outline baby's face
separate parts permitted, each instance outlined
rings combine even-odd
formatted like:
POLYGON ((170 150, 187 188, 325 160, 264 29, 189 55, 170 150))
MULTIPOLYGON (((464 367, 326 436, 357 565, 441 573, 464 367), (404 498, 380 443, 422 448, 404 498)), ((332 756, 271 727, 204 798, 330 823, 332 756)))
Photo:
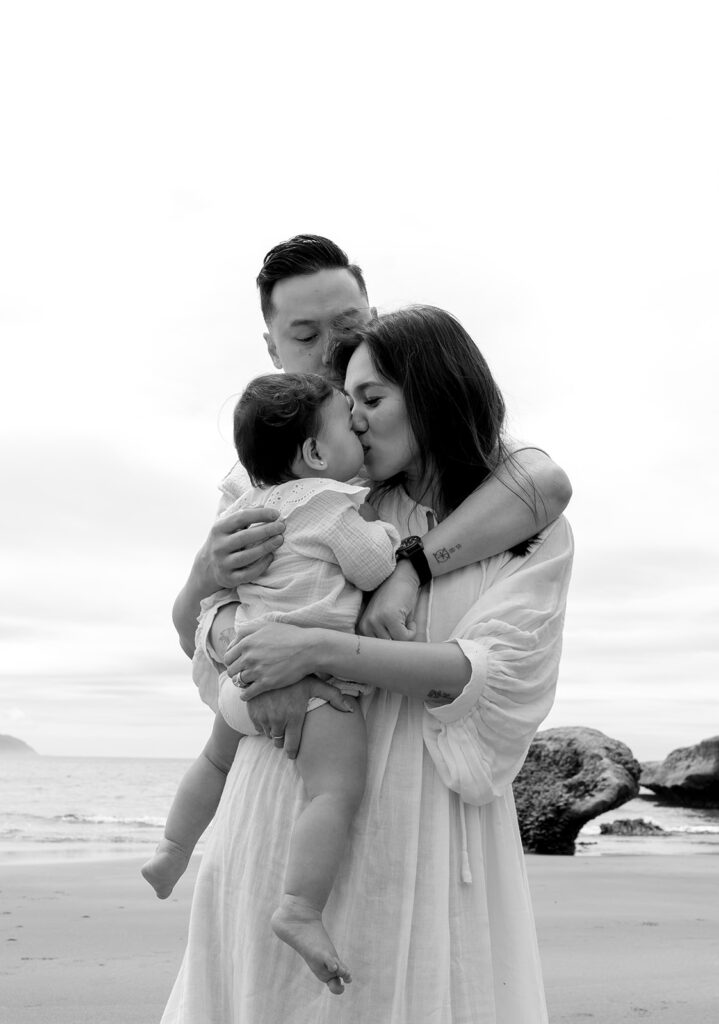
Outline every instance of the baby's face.
POLYGON ((343 393, 336 390, 332 397, 325 402, 322 409, 320 429, 317 434, 317 441, 323 458, 327 464, 327 474, 330 478, 345 482, 357 476, 361 469, 364 459, 364 453, 359 439, 352 429, 352 419, 348 400, 343 393))

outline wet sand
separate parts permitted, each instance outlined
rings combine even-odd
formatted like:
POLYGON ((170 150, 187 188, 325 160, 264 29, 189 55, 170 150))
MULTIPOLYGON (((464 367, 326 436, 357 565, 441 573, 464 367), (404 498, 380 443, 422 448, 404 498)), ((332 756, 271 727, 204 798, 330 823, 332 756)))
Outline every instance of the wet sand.
MULTIPOLYGON (((528 863, 552 1024, 622 1024, 644 1020, 659 1024, 714 1024, 719 1018, 719 856, 692 856, 632 856, 556 858, 528 857, 528 863)), ((183 952, 193 880, 198 864, 197 858, 169 901, 158 902, 139 875, 139 862, 124 860, 0 867, 0 1023, 5 1024, 157 1024, 183 952)))

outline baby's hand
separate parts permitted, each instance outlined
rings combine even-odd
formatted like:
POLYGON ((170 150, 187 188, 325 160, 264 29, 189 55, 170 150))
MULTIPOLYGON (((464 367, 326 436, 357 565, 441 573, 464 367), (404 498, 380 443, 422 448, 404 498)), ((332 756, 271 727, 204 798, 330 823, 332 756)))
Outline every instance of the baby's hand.
POLYGON ((364 502, 359 508, 359 512, 362 518, 367 522, 376 522, 379 518, 375 508, 367 502, 364 502))
POLYGON ((409 562, 401 561, 392 574, 374 593, 360 619, 357 630, 361 635, 393 640, 412 641, 416 636, 416 625, 414 616, 419 590, 419 582, 416 573, 409 562))

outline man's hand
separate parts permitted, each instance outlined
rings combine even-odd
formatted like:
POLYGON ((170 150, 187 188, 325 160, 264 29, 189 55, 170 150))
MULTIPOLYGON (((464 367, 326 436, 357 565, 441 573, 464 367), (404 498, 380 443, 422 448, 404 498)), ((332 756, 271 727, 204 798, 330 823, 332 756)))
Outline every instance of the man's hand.
POLYGON ((341 693, 336 687, 318 680, 314 677, 308 677, 293 685, 259 695, 248 703, 248 712, 257 729, 273 740, 276 747, 284 747, 285 752, 290 759, 295 759, 300 748, 302 732, 309 698, 313 696, 323 698, 339 711, 350 711, 341 693))
POLYGON ((215 521, 201 553, 206 572, 214 581, 218 588, 233 589, 242 584, 254 581, 270 566, 276 550, 282 545, 285 523, 279 519, 277 510, 268 508, 254 508, 241 510, 215 521))
POLYGON ((407 560, 400 562, 392 574, 374 593, 360 619, 357 629, 358 633, 365 636, 404 641, 413 641, 416 636, 415 609, 419 592, 419 581, 416 571, 407 560))

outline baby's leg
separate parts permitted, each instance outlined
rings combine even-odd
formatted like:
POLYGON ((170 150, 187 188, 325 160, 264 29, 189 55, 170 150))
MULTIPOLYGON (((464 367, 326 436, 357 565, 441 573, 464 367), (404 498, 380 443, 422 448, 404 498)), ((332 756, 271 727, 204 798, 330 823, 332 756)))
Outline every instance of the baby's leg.
POLYGON ((143 877, 152 885, 160 899, 167 898, 186 868, 194 847, 214 816, 224 787, 227 774, 232 764, 241 735, 230 728, 218 712, 215 719, 211 736, 201 754, 184 775, 174 799, 167 819, 164 835, 153 856, 141 869, 143 877))
POLYGON ((311 800, 296 823, 292 837, 283 899, 271 922, 276 934, 300 953, 313 971, 336 994, 343 992, 343 982, 352 980, 348 970, 342 963, 322 923, 322 914, 344 853, 351 824, 363 795, 366 770, 366 732, 364 719, 356 699, 346 697, 354 706, 354 713, 343 713, 326 704, 310 712, 305 721, 300 752, 296 762, 311 800))

